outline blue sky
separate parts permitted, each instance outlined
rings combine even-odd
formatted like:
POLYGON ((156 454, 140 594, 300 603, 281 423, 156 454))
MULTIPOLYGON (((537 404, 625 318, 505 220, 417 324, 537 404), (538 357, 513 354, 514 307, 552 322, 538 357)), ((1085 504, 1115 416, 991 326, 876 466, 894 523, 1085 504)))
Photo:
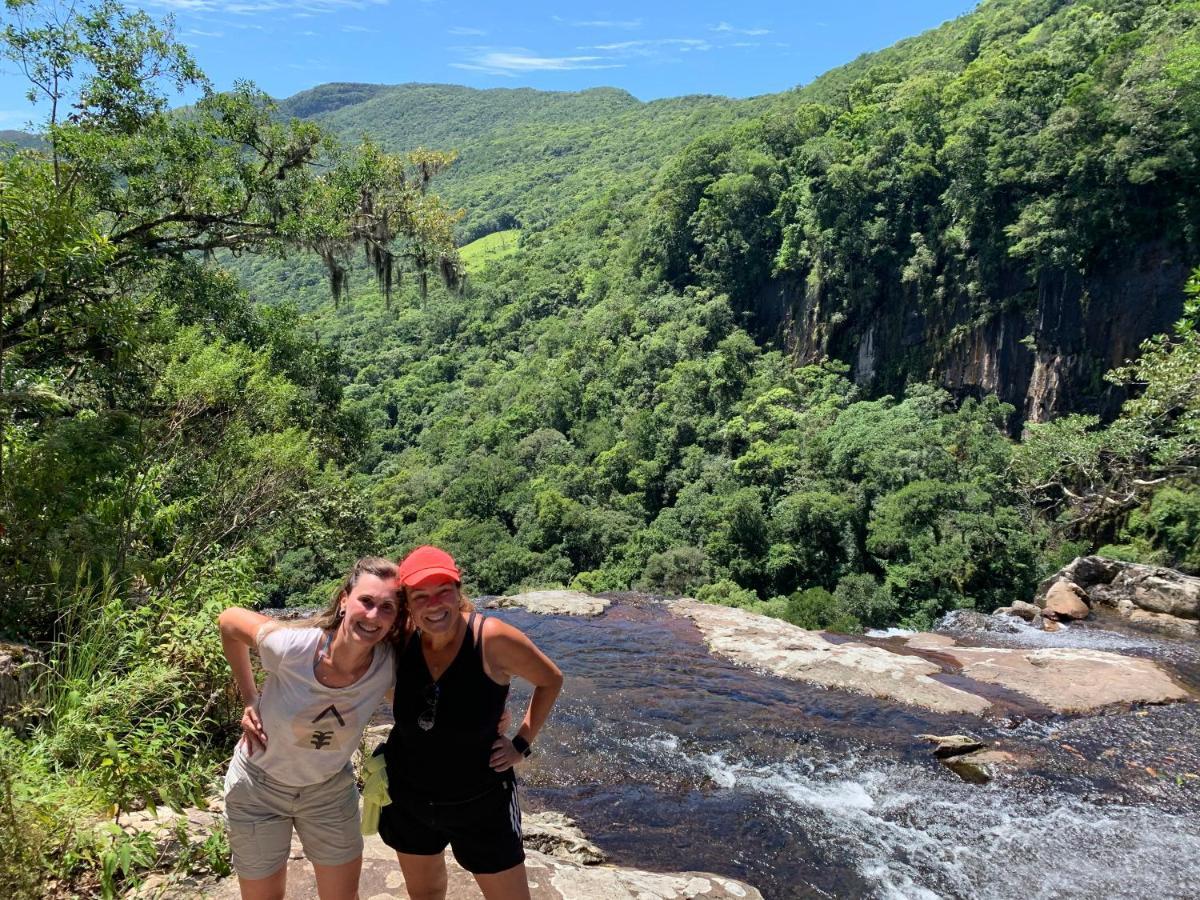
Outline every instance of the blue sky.
MULTIPOLYGON (((750 0, 715 2, 484 3, 477 0, 139 0, 138 4, 155 15, 175 14, 177 37, 187 44, 218 88, 246 77, 277 98, 329 81, 457 83, 481 88, 526 86, 547 90, 574 90, 603 85, 624 88, 643 100, 697 93, 743 97, 786 90, 870 50, 879 49, 969 11, 977 3, 967 0, 750 0)), ((20 77, 8 65, 0 75, 0 127, 19 127, 31 117, 20 77)))

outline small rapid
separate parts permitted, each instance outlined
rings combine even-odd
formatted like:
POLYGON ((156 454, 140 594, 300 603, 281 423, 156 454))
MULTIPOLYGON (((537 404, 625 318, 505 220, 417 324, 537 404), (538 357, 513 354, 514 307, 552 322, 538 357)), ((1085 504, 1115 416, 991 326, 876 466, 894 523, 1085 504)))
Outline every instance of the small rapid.
MULTIPOLYGON (((551 723, 538 741, 538 755, 525 774, 526 807, 567 812, 617 863, 664 870, 698 869, 729 875, 757 886, 766 897, 979 898, 1075 897, 1193 898, 1200 883, 1200 782, 1183 776, 1200 768, 1200 716, 1192 703, 1098 716, 1007 721, 938 714, 755 673, 710 655, 695 627, 651 600, 622 599, 600 618, 581 619, 503 610, 496 614, 525 630, 563 668, 568 680, 551 723), (1027 756, 1022 769, 983 786, 967 784, 931 757, 919 734, 965 732, 1027 756)), ((1109 636, 1079 627, 1052 635, 1058 640, 1125 642, 1119 651, 1188 661, 1189 647, 1133 634, 1109 636)), ((1041 641, 1040 635, 1015 633, 1007 639, 1041 641)))

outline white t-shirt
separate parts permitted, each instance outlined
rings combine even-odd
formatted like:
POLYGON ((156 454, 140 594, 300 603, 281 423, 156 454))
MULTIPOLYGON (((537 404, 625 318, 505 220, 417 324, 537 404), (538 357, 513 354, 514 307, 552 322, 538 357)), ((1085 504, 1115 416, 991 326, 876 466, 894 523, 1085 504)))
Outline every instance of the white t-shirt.
POLYGON ((326 638, 321 629, 278 627, 268 631, 259 633, 258 647, 262 665, 268 674, 259 696, 258 712, 267 738, 267 749, 248 758, 244 739, 236 746, 233 763, 237 766, 248 762, 282 784, 298 787, 324 782, 343 769, 357 748, 369 720, 394 682, 395 674, 391 644, 376 645, 371 666, 361 678, 349 687, 333 688, 322 685, 313 672, 318 647, 326 638))

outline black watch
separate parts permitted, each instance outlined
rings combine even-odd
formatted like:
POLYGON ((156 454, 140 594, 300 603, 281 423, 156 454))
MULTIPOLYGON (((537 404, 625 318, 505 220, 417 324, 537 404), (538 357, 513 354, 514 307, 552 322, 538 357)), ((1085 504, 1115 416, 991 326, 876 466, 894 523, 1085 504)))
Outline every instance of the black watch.
POLYGON ((531 747, 528 741, 523 737, 518 734, 514 736, 511 740, 513 747, 526 758, 530 757, 532 753, 531 747))

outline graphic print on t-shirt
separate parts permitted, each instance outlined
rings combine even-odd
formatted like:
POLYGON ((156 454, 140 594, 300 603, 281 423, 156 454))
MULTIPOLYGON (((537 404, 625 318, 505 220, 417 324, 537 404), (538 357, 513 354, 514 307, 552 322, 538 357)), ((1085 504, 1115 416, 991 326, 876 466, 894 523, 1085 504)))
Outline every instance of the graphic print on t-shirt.
POLYGON ((315 750, 337 750, 342 747, 347 731, 355 731, 355 729, 347 729, 345 717, 334 704, 325 699, 303 710, 292 722, 292 728, 295 739, 295 746, 315 750))

